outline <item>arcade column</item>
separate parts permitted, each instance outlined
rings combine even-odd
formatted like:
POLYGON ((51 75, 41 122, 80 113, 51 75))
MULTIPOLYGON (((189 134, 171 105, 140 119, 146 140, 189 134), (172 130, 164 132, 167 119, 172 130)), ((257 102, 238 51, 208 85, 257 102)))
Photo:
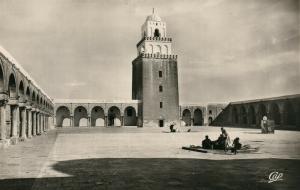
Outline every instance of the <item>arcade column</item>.
POLYGON ((36 136, 36 127, 37 129, 36 116, 37 114, 35 110, 33 110, 32 113, 32 135, 35 136, 36 136))
POLYGON ((105 116, 104 121, 104 126, 107 127, 108 125, 108 116, 105 116))
POLYGON ((25 140, 26 139, 26 135, 27 119, 27 115, 25 106, 21 108, 21 121, 22 119, 21 126, 22 124, 21 129, 21 140, 25 140))
POLYGON ((15 105, 13 105, 12 107, 11 105, 12 119, 12 133, 11 142, 12 144, 16 144, 18 142, 18 138, 19 134, 18 135, 20 120, 19 116, 20 116, 19 110, 19 106, 15 105))
POLYGON ((0 138, 1 144, 4 143, 2 144, 7 144, 7 143, 3 141, 6 141, 7 137, 7 124, 6 119, 7 121, 7 116, 10 116, 8 115, 7 114, 7 107, 9 107, 9 105, 5 105, 7 104, 5 102, 1 102, 2 105, 0 107, 0 116, 1 120, 0 121, 1 121, 0 126, 0 138))
POLYGON ((121 116, 121 126, 124 126, 124 122, 125 124, 124 120, 124 116, 121 116))
POLYGON ((28 120, 27 125, 27 130, 28 128, 27 133, 27 138, 31 138, 32 136, 32 114, 31 107, 26 107, 28 115, 28 117, 27 122, 28 120))

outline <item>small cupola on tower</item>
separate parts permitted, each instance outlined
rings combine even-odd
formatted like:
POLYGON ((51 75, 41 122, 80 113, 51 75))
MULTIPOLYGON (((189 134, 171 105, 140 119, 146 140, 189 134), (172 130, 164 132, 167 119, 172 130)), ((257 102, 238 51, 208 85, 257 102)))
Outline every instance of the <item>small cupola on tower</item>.
POLYGON ((162 21, 162 20, 155 12, 153 8, 153 11, 151 15, 147 16, 146 20, 143 26, 142 27, 142 37, 166 37, 166 23, 162 21))
POLYGON ((137 47, 138 55, 142 53, 151 54, 157 54, 170 55, 171 53, 171 43, 172 39, 167 37, 166 23, 162 21, 161 17, 157 14, 155 12, 153 8, 152 14, 146 17, 146 22, 142 25, 141 30, 141 40, 137 45, 137 47))

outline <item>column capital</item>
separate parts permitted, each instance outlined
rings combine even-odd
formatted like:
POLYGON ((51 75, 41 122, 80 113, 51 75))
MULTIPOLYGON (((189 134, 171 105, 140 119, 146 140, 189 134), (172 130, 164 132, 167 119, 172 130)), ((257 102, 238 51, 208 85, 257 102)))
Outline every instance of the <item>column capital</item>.
POLYGON ((27 105, 26 108, 28 110, 32 110, 32 107, 27 105))
POLYGON ((10 105, 18 105, 19 101, 18 103, 18 98, 9 98, 7 104, 10 105))
POLYGON ((0 92, 0 101, 4 101, 7 102, 9 98, 9 97, 6 92, 0 92))

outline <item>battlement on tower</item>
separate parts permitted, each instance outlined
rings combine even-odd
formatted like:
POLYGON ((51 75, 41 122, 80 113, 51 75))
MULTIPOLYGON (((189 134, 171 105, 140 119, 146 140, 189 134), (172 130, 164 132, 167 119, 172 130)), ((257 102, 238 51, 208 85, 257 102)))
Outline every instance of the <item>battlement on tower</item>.
POLYGON ((145 41, 152 41, 167 42, 172 42, 172 38, 162 37, 143 37, 137 44, 136 46, 138 47, 139 45, 145 41))

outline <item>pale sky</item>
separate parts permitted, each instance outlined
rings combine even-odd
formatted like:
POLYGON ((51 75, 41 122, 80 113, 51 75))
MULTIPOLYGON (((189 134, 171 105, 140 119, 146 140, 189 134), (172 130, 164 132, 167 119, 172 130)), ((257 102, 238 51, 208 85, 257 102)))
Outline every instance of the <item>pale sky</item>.
POLYGON ((154 7, 159 16, 167 23, 167 35, 173 38, 173 51, 178 57, 180 103, 199 103, 236 101, 300 93, 300 12, 299 0, 176 0, 172 1, 152 0, 34 0, 0 0, 0 43, 25 69, 52 98, 66 99, 71 98, 107 100, 131 98, 131 62, 136 56, 136 44, 141 39, 140 32, 141 26, 154 7))

